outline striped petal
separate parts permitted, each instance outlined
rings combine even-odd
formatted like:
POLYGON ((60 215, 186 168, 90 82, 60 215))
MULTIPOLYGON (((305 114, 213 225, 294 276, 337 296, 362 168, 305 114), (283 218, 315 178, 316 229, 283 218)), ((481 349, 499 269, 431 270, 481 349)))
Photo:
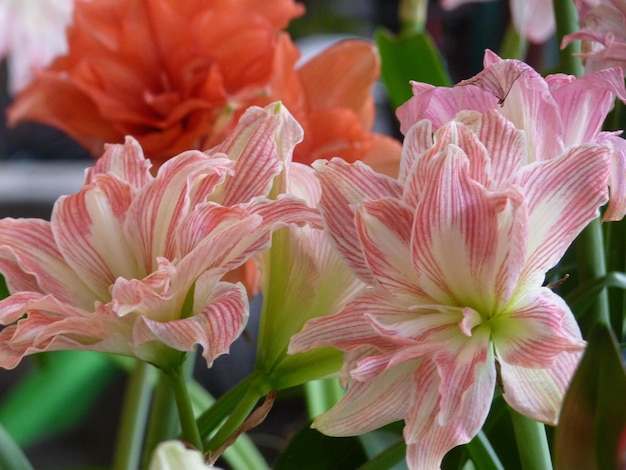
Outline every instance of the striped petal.
POLYGON ((442 384, 438 369, 434 362, 425 359, 416 373, 415 396, 405 420, 404 437, 407 444, 407 464, 411 470, 427 468, 439 468, 445 454, 455 446, 469 442, 478 432, 484 423, 488 413, 495 384, 495 368, 493 364, 493 356, 488 352, 484 365, 476 367, 476 378, 468 388, 463 388, 463 399, 457 403, 456 418, 449 422, 443 421, 440 413, 443 396, 449 389, 440 390, 442 384))
POLYGON ((228 283, 220 283, 216 285, 210 281, 208 285, 209 289, 206 289, 202 279, 198 280, 194 297, 194 313, 191 317, 163 322, 156 321, 144 316, 139 316, 134 326, 132 340, 136 356, 159 365, 158 346, 151 348, 150 343, 155 341, 159 344, 164 344, 177 351, 193 351, 196 344, 201 345, 203 349, 203 356, 210 367, 215 358, 227 352, 233 341, 240 335, 244 328, 248 317, 248 306, 245 288, 241 285, 235 285, 228 283))
POLYGON ((525 271, 522 276, 530 281, 535 275, 542 276, 547 270, 555 265, 575 238, 585 226, 599 214, 598 208, 607 201, 608 195, 607 189, 609 173, 608 160, 610 156, 609 150, 601 147, 585 145, 571 148, 560 157, 535 165, 529 165, 520 172, 518 181, 528 201, 529 235, 525 271))
POLYGON ((424 196, 415 214, 412 242, 412 257, 419 284, 433 301, 442 305, 459 305, 485 308, 491 310, 492 306, 485 306, 485 302, 495 302, 494 284, 495 252, 499 240, 498 225, 499 216, 508 205, 509 197, 505 194, 487 194, 485 190, 469 178, 467 156, 457 147, 451 146, 447 153, 432 161, 436 176, 424 191, 424 196))
POLYGON ((352 205, 357 204, 365 200, 373 200, 383 197, 394 197, 399 199, 402 189, 395 179, 376 173, 368 167, 359 162, 349 164, 339 159, 334 159, 329 162, 319 161, 313 165, 322 187, 322 195, 320 201, 320 211, 324 217, 327 230, 333 243, 347 263, 356 275, 366 282, 375 282, 364 259, 357 232, 353 222, 354 216, 352 205))
POLYGON ((63 302, 89 309, 97 295, 66 262, 55 243, 50 223, 46 221, 34 219, 21 219, 17 220, 8 218, 0 221, 0 267, 6 276, 8 285, 11 291, 22 290, 32 290, 45 293, 50 293, 63 302))
POLYGON ((127 211, 133 198, 133 189, 125 182, 109 174, 97 176, 95 185, 86 186, 77 194, 60 198, 55 205, 51 219, 51 225, 57 246, 69 266, 84 280, 103 302, 109 301, 109 287, 118 276, 131 278, 142 274, 137 272, 137 262, 131 248, 127 242, 123 228, 127 211))
POLYGON ((406 414, 408 406, 414 394, 415 385, 412 380, 407 380, 407 377, 411 377, 419 361, 408 361, 383 373, 376 379, 366 382, 351 381, 342 400, 329 411, 316 418, 313 423, 313 427, 328 435, 335 436, 349 436, 361 434, 402 419, 406 414))
POLYGON ((86 173, 85 184, 93 183, 97 175, 112 173, 122 180, 126 182, 134 188, 141 188, 150 182, 153 178, 149 170, 151 166, 150 161, 145 159, 142 148, 139 144, 133 137, 127 136, 123 145, 117 144, 105 144, 105 150, 103 154, 96 162, 93 167, 88 169, 86 173))
POLYGON ((179 155, 174 159, 168 160, 159 170, 158 176, 135 197, 129 209, 124 228, 128 239, 145 272, 152 272, 156 267, 156 258, 161 255, 173 260, 176 251, 176 231, 179 223, 191 209, 193 202, 198 202, 198 193, 205 195, 213 192, 217 184, 222 182, 231 164, 229 160, 222 158, 210 158, 200 152, 191 151, 179 155))
POLYGON ((500 372, 504 387, 504 398, 510 406, 520 413, 537 421, 552 425, 557 424, 562 402, 571 380, 580 360, 581 353, 565 351, 558 355, 550 366, 542 368, 531 368, 509 364, 505 361, 500 360, 500 372))
POLYGON ((254 107, 248 108, 239 121, 236 127, 223 143, 211 150, 210 154, 222 153, 235 162, 234 175, 227 178, 224 185, 221 203, 225 205, 231 205, 247 201, 256 196, 266 196, 272 186, 274 177, 290 162, 293 149, 303 138, 303 132, 301 127, 289 113, 286 108, 279 103, 273 103, 264 108, 254 107))
POLYGON ((411 227, 413 215, 410 209, 401 202, 395 199, 388 198, 370 202, 364 201, 355 215, 355 224, 357 228, 359 239, 363 247, 363 254, 371 273, 382 287, 392 292, 399 291, 405 294, 412 293, 415 289, 416 280, 410 258, 411 227))

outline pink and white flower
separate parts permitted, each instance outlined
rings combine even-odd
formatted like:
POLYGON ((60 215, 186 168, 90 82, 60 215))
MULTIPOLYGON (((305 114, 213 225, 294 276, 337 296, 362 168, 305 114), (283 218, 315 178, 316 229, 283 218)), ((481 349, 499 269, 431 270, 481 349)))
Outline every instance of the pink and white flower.
POLYGON ((626 2, 622 0, 574 0, 580 19, 580 30, 563 38, 561 46, 565 47, 575 41, 582 41, 580 55, 583 59, 586 72, 593 72, 608 68, 617 67, 626 68, 626 2))
POLYGON ((342 379, 348 390, 342 401, 314 421, 314 426, 328 435, 343 436, 363 433, 398 420, 405 420, 404 437, 408 445, 407 461, 411 469, 437 468, 448 449, 467 442, 481 429, 487 415, 497 382, 503 387, 504 399, 518 412, 545 423, 556 423, 562 398, 585 344, 570 309, 561 298, 542 285, 546 271, 558 262, 571 242, 607 200, 610 150, 598 145, 569 146, 548 159, 537 158, 533 139, 495 110, 461 112, 455 121, 434 124, 424 119, 407 129, 399 179, 389 178, 358 162, 350 165, 338 159, 314 164, 322 186, 321 210, 330 238, 352 270, 367 284, 337 315, 311 319, 289 344, 291 354, 329 345, 345 352, 342 379))
POLYGON ((617 97, 626 103, 623 72, 617 68, 603 70, 578 78, 562 74, 549 75, 545 79, 525 63, 515 60, 503 60, 491 51, 487 51, 484 60, 484 70, 471 79, 463 81, 451 88, 437 87, 425 83, 412 82, 414 96, 397 110, 403 133, 421 119, 429 119, 436 130, 464 110, 474 110, 482 112, 493 110, 505 117, 524 133, 527 143, 529 161, 542 161, 555 158, 569 147, 589 143, 597 143, 612 148, 611 199, 602 220, 620 220, 626 213, 626 144, 617 132, 602 132, 602 126, 617 97))
POLYGON ((175 366, 185 352, 201 344, 207 364, 228 351, 231 343, 241 334, 248 317, 248 301, 244 286, 223 281, 224 275, 270 245, 271 231, 285 224, 315 222, 320 216, 295 197, 284 196, 271 200, 265 197, 301 135, 301 129, 285 109, 276 103, 265 108, 251 108, 242 118, 234 133, 221 145, 207 154, 197 151, 184 152, 163 164, 154 177, 138 143, 129 137, 124 145, 111 145, 86 175, 84 187, 76 194, 58 199, 49 222, 37 219, 0 220, 0 266, 12 295, 0 303, 0 324, 7 325, 0 333, 0 367, 14 368, 25 355, 51 350, 84 349, 134 356, 164 369, 175 366))

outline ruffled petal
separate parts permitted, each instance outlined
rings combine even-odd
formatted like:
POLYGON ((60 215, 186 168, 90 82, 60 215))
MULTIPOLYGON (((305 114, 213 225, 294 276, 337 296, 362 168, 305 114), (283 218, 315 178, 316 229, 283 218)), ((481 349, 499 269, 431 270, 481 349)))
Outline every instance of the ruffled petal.
POLYGON ((227 352, 235 339, 240 335, 244 328, 248 317, 248 304, 245 289, 241 284, 220 283, 216 285, 210 279, 206 290, 202 278, 196 284, 196 290, 194 296, 194 314, 190 317, 171 321, 161 322, 152 320, 144 316, 139 316, 134 326, 132 336, 133 346, 137 355, 145 360, 158 364, 159 357, 150 357, 151 350, 141 347, 155 341, 164 344, 177 351, 193 351, 196 344, 202 345, 203 355, 209 367, 215 358, 227 352))
POLYGON ((357 348, 365 344, 384 350, 390 348, 395 347, 396 343, 392 338, 387 338, 375 328, 369 318, 362 314, 365 310, 373 315, 394 315, 400 317, 406 317, 409 313, 409 305, 404 306, 392 301, 387 294, 370 289, 366 289, 354 297, 340 312, 334 315, 314 318, 308 321, 304 326, 302 330, 291 338, 288 351, 290 354, 307 351, 316 347, 331 346, 346 351, 357 348))
POLYGON ((562 404, 563 398, 579 362, 581 353, 564 351, 558 355, 550 366, 542 368, 534 368, 512 365, 503 360, 499 360, 504 392, 504 398, 510 406, 520 413, 533 419, 551 425, 556 425, 562 404))
POLYGON ((586 225, 599 214, 599 207, 608 200, 609 159, 611 155, 608 149, 596 146, 586 145, 571 148, 562 156, 540 164, 527 166, 520 173, 518 181, 527 199, 529 234, 526 259, 526 267, 522 277, 528 279, 531 284, 536 281, 535 276, 542 276, 547 270, 555 265, 575 238, 586 225))
POLYGON ((388 198, 370 202, 365 201, 355 215, 355 221, 360 241, 363 247, 363 254, 372 274, 377 280, 379 285, 391 292, 400 291, 406 294, 415 290, 416 279, 410 257, 411 228, 413 215, 410 209, 397 200, 388 198))
POLYGON ((488 352, 484 365, 477 365, 473 383, 467 388, 462 388, 463 398, 455 404, 458 408, 455 414, 457 418, 447 424, 441 419, 440 408, 442 398, 449 389, 443 389, 440 394, 442 383, 435 364, 431 361, 425 360, 417 371, 415 396, 406 419, 406 425, 404 429, 404 437, 407 444, 407 463, 411 470, 439 468, 444 455, 455 446, 469 442, 478 432, 484 423, 488 413, 495 384, 495 370, 492 353, 488 352))
POLYGON ((415 385, 413 381, 407 378, 412 376, 420 361, 408 361, 383 373, 373 380, 366 382, 350 381, 345 395, 340 402, 331 409, 314 420, 313 427, 328 435, 341 437, 346 436, 359 435, 404 418, 414 393, 415 385))
POLYGON ((13 219, 7 218, 0 221, 0 268, 6 276, 7 282, 11 291, 28 289, 51 294, 61 301, 73 305, 81 306, 86 309, 91 309, 97 296, 82 280, 63 258, 55 243, 50 223, 46 221, 35 219, 13 219))
POLYGON ((133 248, 142 268, 148 273, 156 268, 156 259, 160 255, 172 260, 176 252, 176 231, 180 220, 187 215, 193 205, 214 191, 217 184, 222 182, 231 164, 229 160, 224 158, 210 158, 200 152, 189 151, 165 163, 159 170, 158 176, 135 197, 129 209, 124 228, 130 244, 133 248))
POLYGON ((457 147, 451 145, 447 152, 432 160, 433 176, 415 213, 412 242, 412 258, 419 285, 435 303, 443 305, 455 305, 472 306, 477 309, 490 309, 489 303, 495 302, 494 282, 495 256, 494 248, 498 243, 498 216, 507 206, 508 198, 506 194, 487 194, 486 190, 469 178, 467 156, 457 147))
POLYGON ((508 307, 509 311, 491 320, 493 339, 498 357, 512 365, 528 367, 545 367, 551 365, 555 357, 565 351, 582 351, 586 344, 582 339, 580 331, 573 318, 572 314, 564 300, 547 288, 539 287, 533 291, 529 292, 515 304, 508 307))
POLYGON ((402 189, 397 181, 387 176, 375 172, 360 162, 349 164, 339 159, 334 159, 329 162, 319 161, 313 164, 322 187, 322 195, 320 201, 320 209, 333 244, 356 275, 366 282, 375 282, 364 259, 357 232, 354 222, 354 214, 352 206, 366 200, 374 200, 383 197, 394 197, 399 199, 402 189))
POLYGON ((211 150, 210 154, 224 153, 231 159, 235 161, 234 174, 226 179, 223 188, 221 203, 228 206, 238 203, 245 202, 256 196, 266 196, 271 188, 274 177, 282 170, 284 165, 290 162, 293 149, 302 139, 303 135, 302 129, 298 123, 280 103, 274 103, 264 108, 254 107, 248 108, 241 118, 233 131, 222 144, 211 150))
POLYGON ((127 211, 133 198, 133 189, 129 184, 111 174, 95 176, 95 184, 86 186, 77 194, 60 198, 55 205, 51 219, 52 230, 58 248, 67 263, 96 294, 101 301, 106 302, 110 299, 109 287, 119 275, 128 278, 146 275, 137 269, 137 261, 131 248, 127 242, 123 228, 127 211))
POLYGON ((142 148, 137 141, 133 137, 127 136, 123 145, 115 144, 105 144, 105 150, 103 154, 96 162, 93 167, 86 170, 85 184, 93 183, 96 175, 112 173, 135 188, 141 188, 150 182, 153 178, 150 172, 151 162, 144 157, 142 148))

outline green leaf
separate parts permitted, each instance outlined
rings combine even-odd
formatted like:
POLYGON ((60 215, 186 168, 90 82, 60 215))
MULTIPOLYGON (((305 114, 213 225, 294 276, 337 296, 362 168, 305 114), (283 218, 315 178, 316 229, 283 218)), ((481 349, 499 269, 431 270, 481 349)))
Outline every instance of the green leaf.
POLYGON ((326 436, 307 426, 296 434, 274 467, 274 470, 317 470, 321 469, 328 470, 338 470, 355 469, 368 460, 358 437, 347 437, 339 438, 326 436))
POLYGON ((427 83, 437 86, 451 86, 452 82, 445 69, 439 52, 427 33, 419 33, 415 32, 408 34, 396 36, 383 29, 375 31, 375 39, 382 61, 381 77, 386 87, 391 104, 395 109, 412 97, 411 80, 427 83))
POLYGON ((6 431, 2 425, 0 425, 0 469, 5 470, 33 470, 32 466, 17 444, 6 431))
POLYGON ((19 445, 25 446, 44 436, 67 429, 77 422, 89 409, 101 393, 114 368, 105 354, 82 351, 60 351, 48 354, 47 366, 32 371, 17 384, 4 399, 0 408, 0 422, 19 445))
POLYGON ((592 331, 588 339, 589 343, 565 397, 560 417, 560 422, 556 430, 554 448, 556 469, 569 469, 573 468, 600 469, 618 468, 617 458, 618 440, 620 435, 626 428, 626 373, 616 341, 610 329, 606 326, 599 324, 592 331))
POLYGON ((626 274, 622 272, 610 272, 603 276, 585 281, 581 283, 574 289, 567 294, 564 298, 570 307, 577 316, 583 313, 591 304, 595 299, 598 293, 605 288, 613 288, 626 289, 626 274))

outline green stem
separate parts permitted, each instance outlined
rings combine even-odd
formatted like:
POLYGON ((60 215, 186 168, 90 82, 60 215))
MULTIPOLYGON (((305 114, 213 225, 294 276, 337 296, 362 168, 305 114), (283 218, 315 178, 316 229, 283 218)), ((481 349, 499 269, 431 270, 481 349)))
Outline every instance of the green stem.
POLYGON ((206 439, 212 432, 226 417, 230 415, 233 410, 246 394, 253 376, 250 375, 237 385, 216 400, 216 402, 197 419, 197 424, 199 428, 202 438, 206 439))
POLYGON ((134 470, 138 468, 141 458, 142 443, 144 435, 146 420, 148 413, 155 370, 149 365, 142 361, 137 360, 129 379, 123 405, 121 422, 117 437, 113 467, 114 470, 134 470))
POLYGON ((542 423, 539 423, 523 415, 512 409, 510 409, 511 416, 518 448, 522 469, 527 470, 552 470, 552 465, 545 427, 542 423))
POLYGON ((202 452, 203 448, 202 441, 195 418, 193 408, 188 391, 186 377, 183 372, 182 365, 170 371, 165 372, 168 378, 169 378, 176 402, 182 431, 182 439, 194 447, 202 452))
MULTIPOLYGON (((576 32, 579 28, 577 11, 574 4, 571 0, 553 0, 553 4, 555 13, 557 37, 559 44, 564 36, 576 32)), ((583 75, 583 66, 580 58, 573 55, 580 52, 580 41, 574 41, 565 48, 559 50, 559 60, 562 72, 578 76, 583 75)))
POLYGON ((267 392, 266 390, 260 390, 258 387, 250 386, 242 398, 222 426, 210 440, 206 446, 208 451, 214 451, 220 448, 239 428, 250 414, 258 402, 267 392))
POLYGON ((178 431, 179 426, 174 395, 170 385, 170 381, 164 372, 160 371, 159 378, 155 391, 149 420, 149 424, 144 447, 143 458, 144 467, 146 469, 154 450, 159 443, 175 436, 178 431))
MULTIPOLYGON (((607 272, 602 228, 599 219, 595 219, 584 229, 575 241, 576 256, 578 267, 579 282, 599 278, 605 276, 607 272)), ((599 292, 597 297, 591 306, 589 312, 590 326, 596 323, 610 325, 610 319, 608 295, 607 288, 599 292)))

